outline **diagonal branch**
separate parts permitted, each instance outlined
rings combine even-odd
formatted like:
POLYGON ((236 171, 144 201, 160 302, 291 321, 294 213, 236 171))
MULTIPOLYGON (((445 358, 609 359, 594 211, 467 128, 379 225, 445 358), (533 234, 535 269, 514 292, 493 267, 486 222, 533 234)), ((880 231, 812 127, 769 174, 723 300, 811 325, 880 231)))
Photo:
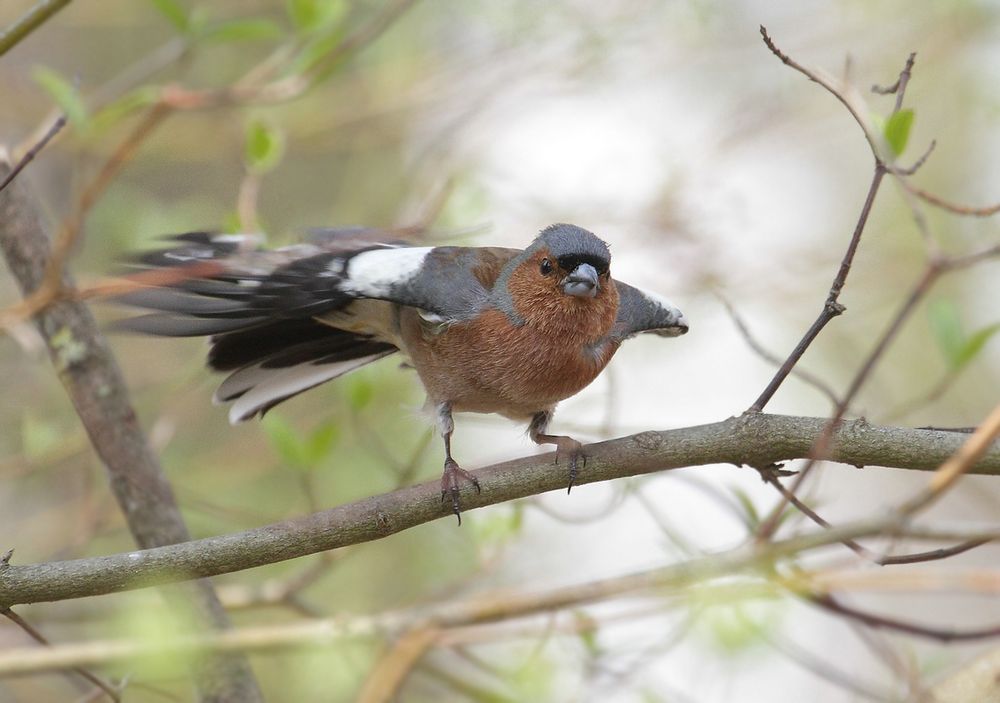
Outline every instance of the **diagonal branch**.
POLYGON ((25 14, 0 33, 0 56, 4 55, 52 16, 69 4, 70 0, 41 0, 25 14))
MULTIPOLYGON (((761 411, 771 399, 811 344, 830 321, 843 313, 845 309, 839 300, 876 197, 885 176, 891 170, 881 156, 881 147, 873 136, 868 122, 853 101, 848 99, 843 88, 834 85, 831 80, 820 72, 804 67, 779 50, 763 26, 759 29, 765 44, 782 62, 821 85, 844 105, 861 127, 870 146, 875 162, 873 177, 849 243, 836 274, 831 284, 828 295, 818 316, 760 395, 750 407, 749 411, 761 411)), ((896 98, 893 114, 899 111, 916 55, 910 54, 897 82, 884 92, 895 92, 896 98)))
MULTIPOLYGON (((378 539, 451 514, 450 507, 440 502, 440 481, 431 481, 308 515, 250 530, 141 551, 85 559, 30 565, 0 565, 0 606, 67 599, 117 592, 233 572, 378 539)), ((827 419, 763 414, 749 414, 712 424, 660 432, 651 431, 587 446, 588 462, 578 481, 583 484, 683 467, 723 463, 758 466, 809 456, 827 425, 827 419)), ((858 420, 840 422, 824 458, 856 466, 872 465, 934 471, 959 448, 967 437, 957 433, 877 426, 858 420)), ((464 489, 461 502, 466 511, 554 490, 564 491, 567 479, 565 466, 554 464, 552 454, 500 463, 477 471, 483 493, 464 489)), ((971 473, 1000 475, 1000 445, 994 443, 970 469, 971 473)))

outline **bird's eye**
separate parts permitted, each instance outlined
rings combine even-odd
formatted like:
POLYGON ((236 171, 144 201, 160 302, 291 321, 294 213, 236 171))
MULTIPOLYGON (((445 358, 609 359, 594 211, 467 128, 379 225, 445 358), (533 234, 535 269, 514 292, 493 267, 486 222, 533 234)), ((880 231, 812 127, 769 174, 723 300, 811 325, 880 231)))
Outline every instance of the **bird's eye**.
POLYGON ((549 259, 547 257, 541 261, 540 270, 543 275, 548 275, 552 270, 552 265, 549 259))

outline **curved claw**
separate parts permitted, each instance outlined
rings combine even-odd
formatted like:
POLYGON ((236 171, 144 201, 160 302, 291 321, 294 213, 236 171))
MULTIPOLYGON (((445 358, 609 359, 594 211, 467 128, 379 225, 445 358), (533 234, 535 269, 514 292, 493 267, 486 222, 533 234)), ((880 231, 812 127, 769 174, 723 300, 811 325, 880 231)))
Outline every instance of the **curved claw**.
POLYGON ((587 456, 583 451, 581 443, 569 437, 560 437, 556 444, 557 446, 555 463, 558 464, 562 455, 567 455, 569 471, 569 481, 567 489, 568 494, 575 483, 578 476, 578 463, 582 459, 583 468, 586 468, 587 456))
POLYGON ((452 509, 458 520, 458 524, 461 525, 460 493, 460 484, 463 479, 471 483, 476 488, 477 494, 482 492, 479 481, 471 472, 461 468, 454 460, 448 459, 445 463, 441 481, 441 498, 442 504, 449 495, 451 497, 452 509))

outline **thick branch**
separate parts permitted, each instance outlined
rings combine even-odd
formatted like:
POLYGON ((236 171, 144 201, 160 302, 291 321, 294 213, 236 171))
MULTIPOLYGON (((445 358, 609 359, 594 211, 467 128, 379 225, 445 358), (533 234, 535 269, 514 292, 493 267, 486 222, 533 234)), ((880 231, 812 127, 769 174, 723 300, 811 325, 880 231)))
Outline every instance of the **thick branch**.
MULTIPOLYGON (((241 532, 131 553, 52 563, 0 567, 0 606, 69 599, 146 587, 158 584, 229 573, 380 538, 450 514, 450 507, 440 501, 440 481, 432 481, 290 520, 241 532)), ((587 446, 587 467, 582 471, 577 483, 589 483, 682 467, 720 463, 761 466, 808 456, 828 421, 823 418, 795 417, 753 413, 712 424, 661 432, 652 431, 587 446)), ((949 432, 875 426, 858 420, 840 423, 824 458, 857 466, 873 465, 921 470, 934 470, 960 447, 967 436, 949 432)), ((466 511, 553 490, 564 490, 567 482, 566 466, 554 464, 552 454, 500 463, 477 471, 483 493, 466 489, 461 496, 466 511)), ((994 444, 972 468, 970 473, 1000 474, 1000 445, 994 444)))

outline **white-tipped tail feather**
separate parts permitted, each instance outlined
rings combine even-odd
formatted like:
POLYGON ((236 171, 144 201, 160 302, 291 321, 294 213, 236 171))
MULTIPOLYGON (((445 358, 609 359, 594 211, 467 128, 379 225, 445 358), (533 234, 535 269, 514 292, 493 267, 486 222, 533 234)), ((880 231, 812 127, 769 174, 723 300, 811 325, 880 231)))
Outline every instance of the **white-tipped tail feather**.
POLYGON ((259 413, 262 414, 281 401, 311 388, 331 380, 390 354, 393 350, 358 358, 327 363, 309 363, 283 368, 265 368, 259 364, 239 370, 227 378, 215 393, 216 402, 224 402, 228 399, 236 398, 229 410, 229 422, 234 425, 250 419, 259 413))

